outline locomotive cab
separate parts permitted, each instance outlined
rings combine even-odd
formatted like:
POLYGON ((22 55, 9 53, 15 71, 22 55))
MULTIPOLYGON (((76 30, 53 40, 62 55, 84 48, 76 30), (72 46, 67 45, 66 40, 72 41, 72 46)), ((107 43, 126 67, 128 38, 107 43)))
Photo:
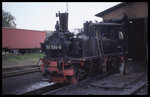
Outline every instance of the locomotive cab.
POLYGON ((125 29, 124 30, 124 26, 123 24, 113 23, 94 23, 96 24, 91 24, 91 26, 93 26, 95 38, 96 37, 101 40, 99 40, 102 46, 101 49, 101 53, 108 54, 125 54, 123 53, 127 52, 127 33, 125 29))

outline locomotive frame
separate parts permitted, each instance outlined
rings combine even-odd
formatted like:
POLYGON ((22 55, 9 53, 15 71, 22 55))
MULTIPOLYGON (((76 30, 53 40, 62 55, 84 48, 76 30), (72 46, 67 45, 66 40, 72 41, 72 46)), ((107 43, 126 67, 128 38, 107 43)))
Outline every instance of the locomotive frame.
MULTIPOLYGON (((94 23, 88 22, 84 23, 84 32, 81 33, 77 35, 77 38, 73 38, 73 41, 69 42, 64 42, 65 40, 63 42, 72 47, 71 49, 66 49, 69 51, 64 52, 63 50, 67 48, 63 48, 63 46, 54 47, 59 49, 55 49, 55 52, 64 53, 65 53, 65 55, 61 54, 60 53, 61 57, 50 57, 52 56, 50 52, 50 49, 53 53, 54 49, 52 51, 49 46, 48 49, 46 46, 51 44, 51 40, 47 40, 46 39, 45 44, 41 44, 42 49, 46 54, 47 57, 41 58, 39 60, 37 64, 39 68, 39 70, 42 74, 44 76, 51 82, 62 83, 69 82, 67 83, 75 84, 80 80, 89 77, 98 73, 110 74, 114 72, 118 72, 121 63, 125 61, 125 56, 123 55, 127 54, 127 30, 123 29, 124 25, 123 24, 111 23, 94 23), (110 28, 113 32, 114 30, 114 37, 109 35, 108 32, 113 33, 107 28, 110 28), (122 39, 116 40, 116 35, 122 39), (121 37, 123 33, 124 37, 121 37), (78 37, 82 37, 81 39, 78 37), (86 37, 83 36, 85 35, 86 37), (60 50, 63 49, 62 51, 60 50), (75 53, 77 52, 78 54, 75 53)), ((55 15, 59 17, 60 21, 60 25, 56 24, 56 31, 54 35, 48 39, 52 39, 60 35, 60 37, 67 36, 68 39, 73 36, 68 30, 68 13, 59 13, 55 15)), ((59 41, 52 43, 55 44, 59 44, 62 42, 60 38, 60 43, 59 41)), ((56 40, 55 38, 53 41, 56 40)))

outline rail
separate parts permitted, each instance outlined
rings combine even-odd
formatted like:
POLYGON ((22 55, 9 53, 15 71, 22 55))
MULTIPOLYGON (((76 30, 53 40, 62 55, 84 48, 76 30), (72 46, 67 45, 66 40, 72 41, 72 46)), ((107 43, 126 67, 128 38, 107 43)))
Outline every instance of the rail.
POLYGON ((77 84, 73 85, 65 83, 63 84, 59 84, 55 83, 51 85, 46 85, 48 86, 43 87, 33 90, 20 93, 16 94, 19 95, 49 95, 53 93, 61 90, 70 88, 78 86, 83 84, 91 80, 92 79, 94 79, 102 76, 97 76, 99 75, 93 77, 83 80, 79 81, 77 84))
POLYGON ((7 72, 2 74, 2 78, 15 76, 18 75, 29 73, 36 72, 40 71, 37 69, 39 68, 29 68, 31 69, 18 70, 17 71, 7 72))
MULTIPOLYGON (((84 80, 79 81, 77 84, 73 85, 67 84, 68 83, 63 84, 59 84, 55 83, 44 87, 39 88, 34 90, 28 91, 22 93, 16 94, 19 95, 54 95, 58 93, 56 92, 60 92, 62 91, 63 93, 63 90, 69 90, 73 88, 81 87, 87 84, 87 86, 90 81, 91 83, 91 80, 96 80, 94 79, 98 80, 97 79, 99 80, 105 78, 103 77, 107 77, 101 74, 99 75, 95 75, 97 76, 90 77, 84 80)), ((144 82, 146 83, 142 85, 141 86, 130 91, 126 91, 126 94, 129 95, 133 95, 145 86, 148 82, 144 82)), ((134 83, 134 82, 135 81, 131 82, 134 83)), ((135 80, 137 79, 136 77, 135 80)))
POLYGON ((40 95, 46 92, 50 91, 63 87, 67 85, 68 84, 59 84, 56 83, 49 85, 36 89, 33 90, 20 93, 16 94, 19 95, 40 95))
MULTIPOLYGON (((68 91, 74 88, 74 89, 80 87, 84 86, 89 85, 88 82, 89 82, 93 79, 94 79, 101 78, 97 80, 99 80, 105 77, 106 76, 101 77, 103 76, 99 77, 101 76, 94 76, 94 78, 93 76, 91 80, 91 78, 89 78, 85 80, 80 81, 76 84, 74 85, 70 85, 60 88, 54 90, 41 94, 42 95, 56 95, 60 93, 64 94, 62 93, 64 93, 66 96, 65 92, 66 94, 66 91, 68 91)), ((128 95, 135 95, 136 91, 137 92, 145 86, 147 85, 148 81, 146 82, 141 83, 143 84, 139 84, 139 86, 134 86, 138 84, 139 83, 135 81, 139 79, 138 78, 142 77, 140 76, 136 78, 131 82, 130 81, 129 87, 130 87, 134 87, 130 89, 126 88, 122 88, 125 90, 122 92, 119 90, 115 92, 117 93, 118 91, 118 95, 125 95, 123 94, 128 95), (131 83, 131 86, 130 85, 131 83)), ((110 90, 107 90, 111 92, 111 88, 110 90)), ((113 87, 112 88, 113 90, 113 87)))
POLYGON ((136 95, 137 91, 138 92, 148 84, 148 82, 147 80, 144 84, 139 87, 140 88, 134 89, 136 90, 129 94, 130 95, 136 95))
POLYGON ((74 85, 67 85, 63 87, 53 90, 46 92, 40 95, 52 95, 59 91, 67 89, 71 89, 76 87, 84 85, 90 81, 94 79, 100 78, 101 79, 105 77, 105 76, 101 74, 99 75, 95 75, 97 76, 90 77, 84 80, 79 81, 79 82, 74 85))

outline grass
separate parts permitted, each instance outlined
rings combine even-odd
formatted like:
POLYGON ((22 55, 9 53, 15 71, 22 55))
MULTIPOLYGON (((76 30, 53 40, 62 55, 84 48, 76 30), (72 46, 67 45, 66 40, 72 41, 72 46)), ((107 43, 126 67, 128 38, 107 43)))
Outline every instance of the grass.
POLYGON ((28 65, 32 65, 37 63, 38 59, 44 56, 44 53, 28 53, 24 54, 8 54, 2 55, 2 66, 3 68, 8 67, 18 66, 22 66, 23 64, 23 66, 28 65))

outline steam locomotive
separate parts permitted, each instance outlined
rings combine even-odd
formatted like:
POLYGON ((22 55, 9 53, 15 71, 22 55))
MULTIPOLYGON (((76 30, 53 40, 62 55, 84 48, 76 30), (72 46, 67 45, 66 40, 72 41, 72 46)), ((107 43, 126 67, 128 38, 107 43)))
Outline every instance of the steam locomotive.
POLYGON ((76 84, 79 80, 87 78, 94 75, 98 73, 103 73, 108 74, 113 72, 117 72, 119 69, 120 65, 124 60, 125 53, 127 52, 127 32, 123 24, 98 22, 97 23, 89 22, 88 21, 83 24, 83 31, 82 31, 76 35, 75 36, 72 32, 68 31, 68 13, 62 13, 58 12, 55 17, 59 17, 59 22, 57 21, 56 27, 55 25, 56 30, 52 35, 46 38, 44 43, 40 45, 42 49, 46 56, 42 58, 38 61, 38 65, 39 69, 43 76, 47 78, 49 82, 64 83, 68 82, 66 83, 76 84))

